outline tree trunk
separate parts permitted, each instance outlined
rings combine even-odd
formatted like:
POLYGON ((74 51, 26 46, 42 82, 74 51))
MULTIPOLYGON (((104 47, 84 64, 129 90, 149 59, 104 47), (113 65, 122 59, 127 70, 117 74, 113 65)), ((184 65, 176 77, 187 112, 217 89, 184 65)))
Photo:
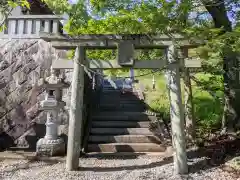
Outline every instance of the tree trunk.
MULTIPOLYGON (((183 76, 184 84, 184 98, 185 116, 185 120, 186 134, 188 142, 190 142, 194 143, 196 135, 196 122, 194 112, 194 107, 192 93, 191 81, 189 69, 186 67, 184 67, 183 72, 184 78, 183 76)), ((188 49, 184 48, 180 51, 182 51, 183 65, 184 63, 184 59, 188 57, 188 49)))
POLYGON ((184 121, 186 136, 188 144, 189 143, 193 143, 195 142, 196 134, 196 123, 194 111, 193 97, 192 93, 191 80, 190 75, 189 68, 185 67, 185 59, 188 58, 188 53, 189 49, 185 47, 179 49, 179 53, 178 55, 180 58, 181 62, 181 66, 183 78, 184 86, 184 121))
MULTIPOLYGON (((236 54, 231 50, 230 45, 234 42, 230 41, 226 41, 225 46, 222 52, 224 75, 223 73, 224 85, 224 97, 225 103, 224 108, 224 112, 222 120, 222 127, 224 132, 232 131, 237 128, 237 122, 240 116, 240 91, 238 90, 239 86, 238 65, 238 60, 236 54)), ((203 3, 208 11, 212 17, 216 28, 223 28, 219 35, 221 35, 227 32, 232 32, 232 25, 227 15, 225 4, 224 0, 211 0, 213 1, 206 0, 202 0, 203 3)))
POLYGON ((192 91, 190 75, 189 70, 187 67, 184 71, 184 87, 185 91, 184 96, 185 104, 185 114, 186 128, 188 141, 193 142, 195 141, 196 135, 196 123, 194 113, 194 108, 192 96, 192 91))

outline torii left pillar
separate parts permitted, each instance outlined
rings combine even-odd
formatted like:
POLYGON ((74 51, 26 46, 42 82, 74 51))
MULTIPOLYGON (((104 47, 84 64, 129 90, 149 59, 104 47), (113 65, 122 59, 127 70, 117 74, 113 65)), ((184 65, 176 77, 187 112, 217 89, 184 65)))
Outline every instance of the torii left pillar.
POLYGON ((84 68, 82 65, 84 64, 85 54, 85 48, 81 46, 79 46, 78 48, 77 46, 75 53, 74 66, 71 91, 71 102, 69 116, 69 120, 68 141, 67 152, 66 165, 66 169, 70 171, 75 170, 77 170, 79 166, 79 159, 81 148, 81 133, 83 118, 82 113, 83 115, 83 103, 84 81, 84 68))

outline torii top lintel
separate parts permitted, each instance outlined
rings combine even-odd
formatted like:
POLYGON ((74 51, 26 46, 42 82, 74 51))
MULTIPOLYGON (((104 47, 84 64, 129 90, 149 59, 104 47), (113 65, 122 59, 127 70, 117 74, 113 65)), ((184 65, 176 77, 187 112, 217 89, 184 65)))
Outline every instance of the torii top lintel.
POLYGON ((135 49, 165 49, 171 45, 174 44, 179 47, 184 48, 195 48, 199 46, 204 44, 204 42, 199 40, 190 39, 178 34, 166 35, 158 35, 136 34, 118 34, 120 35, 112 34, 89 34, 72 37, 67 35, 52 34, 46 33, 40 33, 40 38, 46 41, 51 42, 52 46, 58 49, 66 49, 64 50, 74 49, 78 46, 84 46, 88 49, 117 49, 117 43, 123 41, 131 41, 135 49))

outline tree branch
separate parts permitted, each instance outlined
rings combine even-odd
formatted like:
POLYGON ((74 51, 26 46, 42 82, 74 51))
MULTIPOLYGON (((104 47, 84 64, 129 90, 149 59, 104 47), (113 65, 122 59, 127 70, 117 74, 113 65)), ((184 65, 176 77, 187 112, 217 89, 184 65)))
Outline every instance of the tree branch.
POLYGON ((3 19, 0 23, 0 27, 2 27, 4 24, 7 18, 11 13, 13 9, 14 8, 10 8, 6 14, 5 12, 3 19))

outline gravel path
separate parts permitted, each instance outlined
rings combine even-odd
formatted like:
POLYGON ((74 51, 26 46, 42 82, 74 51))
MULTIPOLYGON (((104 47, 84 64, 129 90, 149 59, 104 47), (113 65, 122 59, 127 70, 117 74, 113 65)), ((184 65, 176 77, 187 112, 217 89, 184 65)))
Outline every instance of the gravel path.
POLYGON ((28 160, 0 159, 0 179, 3 180, 72 180, 70 179, 79 180, 148 180, 192 180, 190 179, 199 180, 240 180, 240 178, 235 177, 226 172, 221 170, 222 169, 218 167, 212 168, 207 167, 205 159, 194 159, 190 164, 189 162, 191 172, 189 175, 180 177, 173 175, 173 165, 170 160, 163 160, 155 156, 149 157, 144 156, 140 156, 132 159, 106 159, 88 158, 84 158, 80 159, 80 170, 75 172, 66 172, 64 168, 65 168, 65 163, 56 161, 52 162, 34 161, 28 160), (205 170, 199 170, 199 168, 205 168, 205 170))

